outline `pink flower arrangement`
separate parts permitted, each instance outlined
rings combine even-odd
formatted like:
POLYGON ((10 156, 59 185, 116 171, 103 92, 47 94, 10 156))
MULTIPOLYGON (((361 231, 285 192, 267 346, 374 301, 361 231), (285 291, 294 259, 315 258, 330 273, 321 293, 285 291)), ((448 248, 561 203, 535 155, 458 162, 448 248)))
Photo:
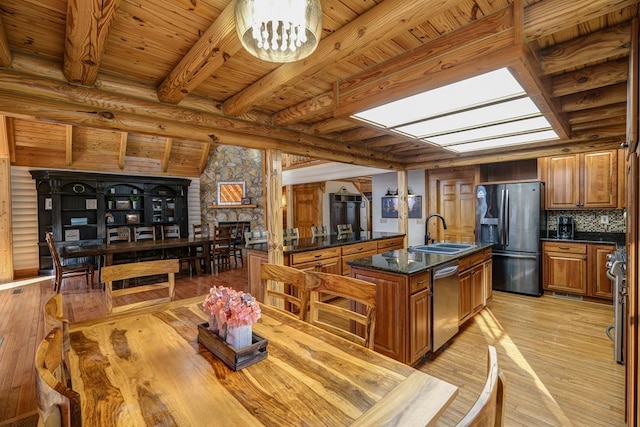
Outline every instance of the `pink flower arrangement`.
POLYGON ((211 316, 210 329, 215 332, 224 337, 227 327, 235 327, 251 325, 261 318, 261 310, 259 305, 252 295, 241 291, 236 291, 227 287, 219 287, 213 286, 203 304, 203 310, 211 316))

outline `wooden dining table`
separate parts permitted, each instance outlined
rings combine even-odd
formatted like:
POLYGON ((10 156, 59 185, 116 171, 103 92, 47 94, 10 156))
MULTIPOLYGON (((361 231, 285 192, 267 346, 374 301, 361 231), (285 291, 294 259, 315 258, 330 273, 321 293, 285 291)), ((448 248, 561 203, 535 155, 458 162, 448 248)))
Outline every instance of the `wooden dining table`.
POLYGON ((253 325, 253 331, 268 340, 266 358, 235 372, 197 340, 198 326, 209 319, 202 309, 203 296, 161 304, 139 310, 73 324, 70 328, 70 358, 72 387, 81 394, 83 426, 132 426, 151 425, 174 426, 340 426, 353 425, 380 426, 384 425, 419 426, 432 425, 457 395, 458 389, 453 385, 363 347, 359 346, 263 304, 261 319, 253 325))
POLYGON ((104 257, 104 265, 112 265, 114 255, 119 254, 131 254, 156 251, 159 252, 169 249, 190 248, 195 248, 199 247, 203 248, 203 255, 206 261, 204 264, 206 273, 210 273, 211 249, 211 245, 213 241, 213 237, 209 236, 200 236, 196 237, 190 237, 160 240, 144 240, 136 242, 123 242, 108 244, 87 245, 79 246, 66 246, 62 247, 61 254, 62 258, 78 258, 94 256, 104 257))

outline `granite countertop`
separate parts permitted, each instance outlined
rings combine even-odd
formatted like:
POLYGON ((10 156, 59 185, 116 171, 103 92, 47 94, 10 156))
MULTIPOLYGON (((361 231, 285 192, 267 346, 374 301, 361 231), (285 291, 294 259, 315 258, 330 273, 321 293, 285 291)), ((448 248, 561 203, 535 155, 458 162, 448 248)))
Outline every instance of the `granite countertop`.
MULTIPOLYGON (((322 237, 310 238, 301 238, 283 242, 284 245, 283 250, 285 254, 313 251, 314 250, 336 247, 363 242, 382 240, 397 237, 404 237, 404 234, 389 232, 376 232, 372 233, 366 232, 355 233, 355 232, 345 238, 338 238, 338 235, 330 235, 322 237)), ((246 245, 246 249, 261 252, 268 252, 268 243, 255 244, 246 245)))
POLYGON ((373 256, 347 261, 347 264, 351 266, 383 271, 399 274, 415 274, 461 258, 473 254, 493 245, 490 243, 480 243, 472 248, 453 255, 449 255, 433 254, 415 251, 411 248, 387 252, 373 256))
POLYGON ((575 232, 573 239, 559 239, 557 236, 556 231, 548 231, 541 234, 540 239, 542 241, 556 241, 582 243, 593 243, 614 244, 618 247, 625 247, 625 233, 583 232, 575 232))

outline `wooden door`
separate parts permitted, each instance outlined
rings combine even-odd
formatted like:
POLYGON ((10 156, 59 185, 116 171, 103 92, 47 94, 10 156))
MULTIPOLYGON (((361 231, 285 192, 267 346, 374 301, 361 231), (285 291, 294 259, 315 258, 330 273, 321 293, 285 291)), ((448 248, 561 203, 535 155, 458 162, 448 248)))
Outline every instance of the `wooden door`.
POLYGON ((429 173, 429 200, 428 213, 438 213, 444 216, 447 226, 446 231, 439 220, 431 219, 427 225, 430 236, 436 240, 460 241, 475 242, 475 212, 474 169, 464 169, 456 171, 429 173))
POLYGON ((561 156, 548 157, 547 177, 546 205, 547 209, 574 209, 579 207, 580 201, 579 174, 579 155, 565 155, 561 156))
POLYGON ((618 204, 617 187, 618 176, 617 173, 617 150, 609 150, 607 151, 581 154, 581 182, 580 207, 587 208, 616 208, 618 204))
POLYGON ((323 184, 305 184, 303 185, 295 185, 293 188, 293 200, 289 202, 293 204, 293 226, 299 229, 300 237, 311 237, 311 227, 315 225, 322 225, 322 198, 323 184))

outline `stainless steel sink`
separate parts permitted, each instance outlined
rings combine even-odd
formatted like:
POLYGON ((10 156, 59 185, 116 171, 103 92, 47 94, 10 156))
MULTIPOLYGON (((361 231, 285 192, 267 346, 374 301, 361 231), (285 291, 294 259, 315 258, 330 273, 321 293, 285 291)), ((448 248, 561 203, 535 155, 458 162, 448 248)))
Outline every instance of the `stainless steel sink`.
POLYGON ((436 243, 428 245, 423 245, 412 247, 411 250, 421 252, 437 254, 442 254, 451 255, 459 253, 472 248, 476 246, 475 244, 459 243, 438 242, 440 243, 436 243))

